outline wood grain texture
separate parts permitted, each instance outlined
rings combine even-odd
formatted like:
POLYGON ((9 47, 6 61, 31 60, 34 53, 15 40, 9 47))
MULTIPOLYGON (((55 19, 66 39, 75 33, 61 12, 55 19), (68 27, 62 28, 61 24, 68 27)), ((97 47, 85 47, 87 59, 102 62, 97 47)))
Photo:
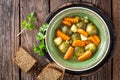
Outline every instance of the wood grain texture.
POLYGON ((19 3, 19 0, 0 0, 0 38, 1 36, 0 41, 0 80, 19 80, 19 69, 15 64, 13 61, 13 58, 14 54, 18 48, 19 44, 19 38, 16 38, 16 35, 19 31, 19 5, 18 7, 19 3))
POLYGON ((81 1, 79 0, 50 0, 50 11, 54 11, 53 10, 57 8, 55 7, 58 7, 68 2, 77 1, 81 1))
MULTIPOLYGON (((101 67, 101 69, 97 72, 94 74, 90 76, 89 76, 87 80, 112 80, 112 72, 111 74, 112 70, 112 60, 109 61, 105 64, 103 65, 105 66, 101 67), (109 76, 109 77, 108 78, 108 76, 109 76)), ((111 6, 112 6, 111 3, 112 5, 111 0, 81 0, 84 1, 89 2, 95 4, 97 7, 101 9, 111 18, 112 13, 111 6), (107 7, 106 8, 106 6, 107 6, 107 7)))
POLYGON ((116 33, 115 37, 116 41, 115 39, 115 47, 114 45, 115 49, 114 47, 115 51, 114 49, 113 63, 113 80, 120 80, 120 34, 119 36, 120 32, 119 29, 120 31, 120 0, 113 0, 112 2, 113 8, 112 6, 113 12, 113 20, 115 28, 115 33, 116 31, 115 35, 116 33))
POLYGON ((99 71, 94 73, 87 76, 80 76, 82 75, 77 76, 65 74, 64 80, 120 80, 120 53, 119 55, 120 49, 119 50, 120 40, 120 35, 117 34, 120 34, 120 5, 120 1, 118 0, 0 0, 0 80, 36 80, 36 77, 41 71, 48 63, 43 56, 42 58, 33 52, 33 47, 34 43, 38 43, 39 42, 35 40, 35 35, 37 34, 39 26, 42 25, 43 22, 47 15, 59 6, 60 6, 64 3, 72 1, 84 1, 89 2, 94 4, 105 11, 106 14, 113 20, 115 27, 116 37, 116 41, 114 53, 113 60, 109 60, 103 67, 99 69, 99 71), (14 54, 18 49, 19 46, 21 46, 27 50, 30 54, 38 60, 38 63, 34 66, 30 72, 26 73, 22 72, 16 65, 13 61, 14 54), (21 30, 21 26, 20 25, 22 20, 24 20, 29 13, 33 11, 35 11, 37 16, 36 27, 33 31, 27 31, 20 36, 21 37, 16 37, 16 36, 19 32, 21 30))
MULTIPOLYGON (((68 2, 75 1, 82 1, 80 0, 50 0, 50 12, 51 12, 55 9, 64 4, 68 2)), ((75 76, 65 74, 64 79, 65 80, 80 80, 80 76, 76 77, 73 77, 75 76)))
POLYGON ((34 53, 33 50, 34 44, 38 43, 36 40, 36 35, 38 31, 39 26, 42 25, 43 22, 47 15, 49 11, 49 7, 48 0, 20 0, 20 4, 21 10, 20 8, 21 14, 21 21, 25 19, 28 14, 29 13, 34 11, 36 13, 37 19, 36 23, 36 27, 35 29, 31 31, 27 31, 22 34, 21 37, 21 46, 24 48, 33 56, 38 60, 38 64, 36 65, 34 69, 32 69, 32 71, 27 74, 22 72, 21 73, 21 80, 34 80, 36 76, 33 76, 33 74, 40 73, 41 70, 47 65, 47 62, 46 62, 44 57, 41 57, 34 53), (37 71, 38 71, 40 72, 36 72, 37 71))

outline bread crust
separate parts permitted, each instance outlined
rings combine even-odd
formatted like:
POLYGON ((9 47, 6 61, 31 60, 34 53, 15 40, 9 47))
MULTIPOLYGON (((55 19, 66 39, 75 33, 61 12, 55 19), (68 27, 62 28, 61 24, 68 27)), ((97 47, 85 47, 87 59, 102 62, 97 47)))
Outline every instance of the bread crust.
POLYGON ((21 47, 20 47, 16 53, 15 54, 14 58, 13 59, 15 63, 16 63, 18 67, 20 67, 21 70, 25 72, 27 72, 34 66, 37 61, 37 60, 32 57, 26 50, 21 47))

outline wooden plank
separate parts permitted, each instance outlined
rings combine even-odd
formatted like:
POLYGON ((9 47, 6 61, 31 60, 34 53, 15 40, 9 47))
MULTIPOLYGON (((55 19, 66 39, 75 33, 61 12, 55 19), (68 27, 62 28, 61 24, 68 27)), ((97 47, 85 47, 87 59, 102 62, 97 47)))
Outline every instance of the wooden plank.
MULTIPOLYGON (((68 2, 75 1, 82 1, 80 0, 50 0, 50 12, 51 12, 58 7, 68 2)), ((64 79, 65 80, 80 80, 80 77, 73 77, 75 76, 65 74, 64 79)))
POLYGON ((62 6, 60 5, 67 3, 68 2, 77 1, 81 1, 79 0, 50 0, 50 11, 54 11, 52 10, 57 9, 55 8, 60 6, 62 6))
POLYGON ((46 16, 49 12, 49 4, 48 0, 21 0, 20 3, 21 11, 20 9, 21 13, 21 21, 25 19, 28 14, 33 11, 35 11, 35 12, 37 16, 36 28, 35 29, 31 31, 27 31, 21 35, 21 46, 27 50, 31 55, 35 57, 35 59, 39 60, 38 61, 38 64, 33 68, 35 69, 33 69, 28 73, 27 74, 22 72, 21 73, 21 80, 34 80, 36 76, 47 64, 47 62, 44 57, 41 57, 36 54, 34 54, 33 49, 35 43, 37 43, 36 39, 36 35, 38 31, 39 26, 42 25, 43 22, 46 17, 46 16))
POLYGON ((0 42, 0 80, 19 80, 19 68, 14 64, 13 59, 14 54, 18 48, 19 44, 19 38, 16 38, 16 35, 19 31, 19 0, 1 0, 0 3, 0 37, 1 35, 0 42))
MULTIPOLYGON (((112 72, 111 74, 112 70, 112 60, 108 62, 99 70, 100 71, 88 77, 90 78, 87 80, 113 80, 111 79, 112 77, 112 72), (108 78, 108 76, 109 76, 109 77, 108 78)), ((111 0, 81 0, 84 1, 89 2, 94 4, 98 7, 105 11, 106 15, 107 14, 110 18, 112 14, 111 15, 112 11, 111 8, 112 4, 111 6, 111 0)))
POLYGON ((120 32, 119 29, 120 31, 120 0, 112 0, 112 2, 113 8, 112 6, 113 12, 113 16, 112 14, 113 18, 113 21, 114 23, 116 36, 115 37, 116 41, 115 39, 115 47, 114 45, 115 49, 114 47, 115 51, 114 49, 113 63, 113 80, 120 80, 120 52, 119 54, 120 50, 119 48, 120 46, 120 34, 119 36, 120 32))

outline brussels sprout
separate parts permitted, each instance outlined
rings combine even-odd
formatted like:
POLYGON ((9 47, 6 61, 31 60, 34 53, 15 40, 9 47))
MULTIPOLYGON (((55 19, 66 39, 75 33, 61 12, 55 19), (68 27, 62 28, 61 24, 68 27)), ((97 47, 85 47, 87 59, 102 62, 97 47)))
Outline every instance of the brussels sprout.
POLYGON ((74 49, 75 54, 77 57, 81 56, 84 52, 84 48, 82 47, 75 47, 75 51, 74 49))
POLYGON ((72 35, 72 31, 70 29, 67 34, 70 36, 72 35))
POLYGON ((80 22, 75 25, 79 28, 83 28, 85 24, 83 21, 80 22))
POLYGON ((61 29, 64 33, 68 33, 69 29, 67 26, 62 27, 61 29))
POLYGON ((87 25, 86 31, 87 31, 89 35, 93 35, 98 34, 98 30, 97 30, 96 26, 90 23, 90 24, 87 25))
POLYGON ((89 50, 93 53, 95 52, 97 48, 95 44, 93 43, 89 43, 89 44, 85 46, 85 49, 86 51, 89 50))
POLYGON ((69 47, 69 44, 65 42, 64 42, 60 44, 58 48, 59 48, 59 50, 63 53, 65 53, 69 47))
POLYGON ((85 16, 84 18, 84 22, 87 23, 89 22, 88 17, 85 16))
POLYGON ((78 33, 74 33, 74 35, 73 33, 71 37, 73 41, 75 40, 79 40, 80 39, 80 35, 78 33))
POLYGON ((66 34, 69 35, 73 34, 72 33, 72 32, 68 26, 65 26, 60 29, 66 34))

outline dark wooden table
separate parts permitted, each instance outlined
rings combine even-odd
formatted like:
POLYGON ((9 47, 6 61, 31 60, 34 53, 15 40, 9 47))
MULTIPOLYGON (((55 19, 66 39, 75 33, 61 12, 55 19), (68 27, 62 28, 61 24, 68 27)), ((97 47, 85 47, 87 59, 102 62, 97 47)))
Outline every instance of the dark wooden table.
POLYGON ((120 0, 0 0, 0 80, 35 80, 37 74, 48 64, 44 57, 40 57, 36 54, 33 51, 34 42, 35 43, 37 43, 35 36, 37 33, 39 26, 42 25, 43 22, 47 15, 56 8, 64 3, 71 1, 86 1, 94 4, 103 9, 112 20, 114 24, 114 28, 116 33, 115 40, 115 44, 113 54, 113 58, 110 60, 105 64, 96 72, 87 76, 80 76, 82 75, 76 76, 65 74, 64 80, 120 80, 120 48, 119 50, 120 44, 120 4, 120 0), (26 73, 22 72, 15 64, 12 59, 13 59, 14 55, 17 50, 19 46, 21 46, 31 53, 32 57, 33 56, 39 61, 37 67, 39 67, 38 69, 29 71, 31 72, 26 73), (26 18, 26 17, 31 11, 35 11, 37 14, 38 19, 37 21, 36 28, 32 31, 27 31, 22 35, 20 37, 16 37, 16 36, 19 32, 21 29, 21 21, 26 18), (36 73, 35 73, 32 71, 36 71, 36 73))

